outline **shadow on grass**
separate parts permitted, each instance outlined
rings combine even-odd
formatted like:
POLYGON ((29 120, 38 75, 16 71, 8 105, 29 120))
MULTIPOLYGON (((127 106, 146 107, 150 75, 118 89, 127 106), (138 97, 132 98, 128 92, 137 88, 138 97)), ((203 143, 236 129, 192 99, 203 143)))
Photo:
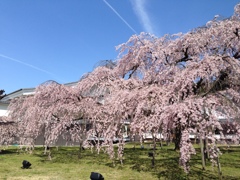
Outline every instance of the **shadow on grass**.
POLYGON ((7 150, 2 150, 0 151, 0 155, 12 154, 16 154, 17 153, 16 150, 10 149, 5 149, 7 150))

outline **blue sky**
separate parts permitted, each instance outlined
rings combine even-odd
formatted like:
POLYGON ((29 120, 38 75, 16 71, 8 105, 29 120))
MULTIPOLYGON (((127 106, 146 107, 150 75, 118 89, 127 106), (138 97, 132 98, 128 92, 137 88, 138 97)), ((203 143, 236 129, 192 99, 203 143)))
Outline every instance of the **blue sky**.
POLYGON ((40 0, 36 1, 30 0, 0 0, 0 50, 1 74, 0 89, 4 89, 6 93, 10 93, 21 88, 28 88, 35 87, 48 80, 54 80, 60 83, 66 83, 79 80, 82 75, 93 70, 93 68, 99 61, 103 60, 116 59, 118 54, 114 47, 125 42, 134 34, 142 32, 149 32, 159 37, 165 34, 170 33, 186 32, 194 28, 204 25, 216 15, 220 15, 224 17, 232 16, 234 7, 240 0, 185 0, 181 1, 173 0, 40 0))

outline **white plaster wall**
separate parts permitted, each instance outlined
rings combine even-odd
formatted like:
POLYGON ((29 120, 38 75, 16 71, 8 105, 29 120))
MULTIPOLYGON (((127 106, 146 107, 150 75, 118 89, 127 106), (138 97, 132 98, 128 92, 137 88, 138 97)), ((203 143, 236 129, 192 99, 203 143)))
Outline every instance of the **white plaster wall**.
POLYGON ((7 110, 8 104, 0 104, 0 116, 7 116, 8 115, 8 111, 7 110))

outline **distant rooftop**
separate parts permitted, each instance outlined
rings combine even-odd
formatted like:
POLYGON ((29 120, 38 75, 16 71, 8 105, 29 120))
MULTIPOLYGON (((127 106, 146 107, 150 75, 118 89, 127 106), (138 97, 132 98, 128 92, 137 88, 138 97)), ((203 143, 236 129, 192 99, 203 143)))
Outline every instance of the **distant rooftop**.
MULTIPOLYGON (((29 95, 34 94, 34 92, 36 88, 21 88, 23 89, 19 89, 8 94, 0 100, 1 103, 9 103, 11 99, 24 95, 29 95)), ((70 86, 74 86, 78 83, 76 82, 69 82, 71 83, 66 83, 62 85, 70 86)))

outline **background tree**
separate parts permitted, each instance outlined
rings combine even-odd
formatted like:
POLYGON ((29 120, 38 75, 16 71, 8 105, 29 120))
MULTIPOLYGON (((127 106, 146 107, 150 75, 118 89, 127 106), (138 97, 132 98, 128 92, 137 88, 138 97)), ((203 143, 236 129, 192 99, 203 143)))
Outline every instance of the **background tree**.
POLYGON ((59 137, 63 136, 69 140, 73 140, 73 142, 79 142, 82 147, 82 139, 84 135, 84 128, 81 124, 76 121, 82 118, 81 104, 80 106, 81 97, 80 93, 77 93, 74 88, 69 87, 59 84, 55 82, 48 82, 43 84, 36 88, 34 95, 25 97, 21 97, 12 101, 9 108, 10 112, 9 117, 14 120, 18 122, 18 126, 19 130, 18 136, 25 141, 20 142, 20 144, 25 144, 29 143, 33 144, 36 139, 40 134, 44 134, 44 143, 46 146, 55 145, 59 137))
MULTIPOLYGON (((11 144, 12 142, 13 144, 16 137, 17 128, 16 127, 16 123, 12 122, 14 121, 9 121, 7 117, 3 116, 1 117, 0 118, 0 146, 7 146, 11 144)), ((1 147, 0 150, 1 152, 1 147)))
MULTIPOLYGON (((6 117, 8 116, 1 116, 0 119, 0 146, 3 145, 8 145, 14 142, 16 130, 16 124, 12 121, 11 121, 6 117)), ((5 92, 4 90, 0 90, 0 100, 4 97, 7 95, 3 93, 5 92)))
POLYGON ((3 93, 6 92, 4 90, 0 90, 0 100, 4 97, 7 95, 3 93))

